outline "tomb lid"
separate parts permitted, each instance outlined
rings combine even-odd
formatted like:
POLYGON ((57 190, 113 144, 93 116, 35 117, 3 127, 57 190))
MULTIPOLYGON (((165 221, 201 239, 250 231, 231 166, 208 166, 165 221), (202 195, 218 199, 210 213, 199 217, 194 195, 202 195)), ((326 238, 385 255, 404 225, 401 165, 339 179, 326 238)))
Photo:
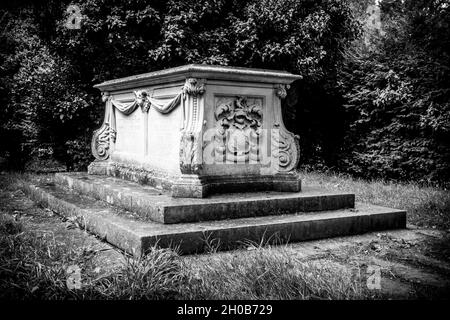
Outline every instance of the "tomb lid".
POLYGON ((302 76, 283 71, 237 67, 222 66, 214 65, 205 65, 191 64, 178 67, 142 74, 106 81, 94 86, 102 91, 120 90, 173 82, 183 81, 187 78, 196 78, 245 82, 273 83, 274 84, 288 84, 298 79, 302 79, 302 76))

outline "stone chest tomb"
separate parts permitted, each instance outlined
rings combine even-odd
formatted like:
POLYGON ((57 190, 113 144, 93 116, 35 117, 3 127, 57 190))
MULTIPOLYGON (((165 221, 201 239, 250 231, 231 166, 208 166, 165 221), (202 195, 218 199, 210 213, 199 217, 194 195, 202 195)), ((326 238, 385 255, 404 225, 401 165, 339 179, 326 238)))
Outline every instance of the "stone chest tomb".
POLYGON ((97 160, 89 168, 89 173, 110 175, 142 182, 171 191, 173 197, 204 197, 211 193, 237 191, 276 190, 281 191, 301 191, 301 180, 295 171, 300 155, 298 138, 284 127, 281 110, 281 100, 286 97, 286 90, 293 81, 302 77, 285 72, 201 65, 189 65, 105 82, 95 86, 101 90, 106 106, 104 124, 95 132, 91 148, 97 160))
POLYGON ((52 183, 26 184, 23 189, 34 199, 63 215, 83 221, 84 227, 118 247, 136 255, 144 254, 156 244, 161 247, 178 247, 181 253, 201 253, 213 239, 222 250, 238 247, 247 241, 280 243, 356 234, 376 230, 406 227, 406 211, 355 203, 355 194, 346 192, 327 191, 310 183, 303 186, 296 168, 300 157, 298 138, 284 127, 280 102, 286 97, 289 84, 302 77, 287 72, 201 65, 188 65, 104 82, 95 86, 102 92, 105 109, 103 125, 93 133, 92 151, 96 159, 85 172, 56 173, 52 183))

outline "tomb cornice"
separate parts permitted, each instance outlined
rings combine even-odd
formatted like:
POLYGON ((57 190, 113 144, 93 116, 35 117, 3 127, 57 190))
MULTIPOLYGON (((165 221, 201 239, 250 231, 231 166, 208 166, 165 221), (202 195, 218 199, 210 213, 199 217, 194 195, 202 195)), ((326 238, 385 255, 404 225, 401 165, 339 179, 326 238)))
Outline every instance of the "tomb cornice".
POLYGON ((247 82, 267 83, 278 84, 288 84, 294 81, 303 78, 299 75, 295 75, 285 71, 279 71, 263 69, 252 69, 248 68, 191 64, 163 70, 142 74, 106 81, 96 85, 94 87, 102 91, 108 91, 123 90, 133 88, 164 84, 175 82, 182 82, 188 78, 194 78, 216 80, 221 80, 247 82))

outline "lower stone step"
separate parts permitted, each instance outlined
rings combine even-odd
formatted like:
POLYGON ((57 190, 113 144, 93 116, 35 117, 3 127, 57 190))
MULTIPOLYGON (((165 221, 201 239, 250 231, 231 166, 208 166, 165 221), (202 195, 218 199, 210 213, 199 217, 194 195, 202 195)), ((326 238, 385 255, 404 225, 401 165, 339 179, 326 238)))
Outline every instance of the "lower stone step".
POLYGON ((87 195, 136 213, 144 220, 150 220, 166 224, 251 217, 270 215, 278 215, 302 212, 333 210, 348 208, 354 208, 355 198, 353 193, 333 192, 327 192, 323 190, 304 187, 301 192, 254 192, 242 194, 234 193, 212 195, 206 198, 174 198, 169 194, 155 188, 116 178, 106 176, 92 175, 85 173, 56 173, 55 180, 58 184, 66 186, 81 194, 87 195))
POLYGON ((345 209, 330 211, 297 214, 277 215, 191 223, 165 224, 137 219, 132 213, 113 207, 91 198, 83 196, 53 184, 39 184, 23 183, 23 190, 34 200, 65 217, 75 217, 88 230, 121 249, 138 256, 144 253, 156 243, 161 247, 178 247, 181 254, 200 253, 214 243, 218 245, 218 250, 226 250, 241 246, 248 241, 259 242, 264 241, 282 243, 358 234, 378 230, 406 228, 406 215, 405 211, 369 205, 358 204, 355 209, 345 209))

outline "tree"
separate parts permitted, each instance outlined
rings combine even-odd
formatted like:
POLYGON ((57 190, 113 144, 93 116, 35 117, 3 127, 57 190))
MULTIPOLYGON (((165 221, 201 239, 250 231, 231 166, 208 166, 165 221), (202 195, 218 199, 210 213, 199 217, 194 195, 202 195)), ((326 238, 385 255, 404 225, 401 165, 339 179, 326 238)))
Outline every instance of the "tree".
POLYGON ((450 8, 447 1, 383 1, 381 6, 387 35, 376 40, 374 48, 368 49, 355 44, 349 52, 347 62, 341 71, 340 76, 349 126, 345 147, 342 152, 340 167, 352 173, 365 177, 379 177, 391 179, 431 182, 446 185, 450 177, 450 86, 448 31, 450 8))

